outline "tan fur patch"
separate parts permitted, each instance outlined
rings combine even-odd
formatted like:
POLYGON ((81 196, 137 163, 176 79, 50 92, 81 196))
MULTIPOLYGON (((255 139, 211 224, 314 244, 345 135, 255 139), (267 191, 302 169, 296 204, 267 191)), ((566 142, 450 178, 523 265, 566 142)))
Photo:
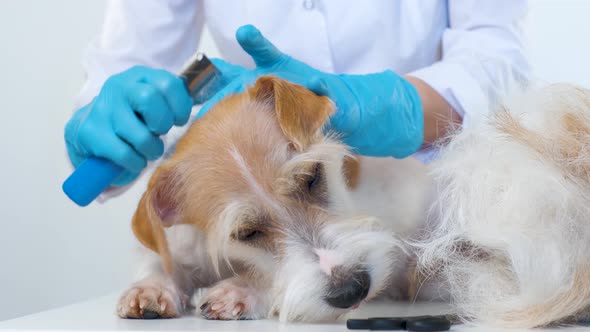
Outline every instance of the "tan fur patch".
POLYGON ((286 137, 290 139, 298 151, 302 151, 310 145, 319 133, 319 129, 323 126, 330 116, 334 111, 333 103, 326 96, 318 96, 302 86, 296 85, 272 76, 265 76, 258 79, 255 86, 249 90, 250 95, 257 100, 264 101, 268 101, 273 104, 281 128, 286 137))
POLYGON ((357 188, 359 182, 360 176, 361 163, 359 159, 354 157, 346 156, 343 163, 343 173, 345 177, 348 188, 352 190, 357 188))
POLYGON ((590 166, 586 163, 580 163, 579 158, 584 157, 590 143, 590 128, 586 124, 586 120, 573 113, 565 113, 562 117, 562 121, 563 129, 556 139, 547 139, 542 134, 534 132, 526 128, 512 115, 507 111, 500 111, 495 114, 495 123, 498 129, 522 144, 528 146, 546 160, 557 165, 565 171, 567 177, 571 179, 585 179, 590 183, 590 166))

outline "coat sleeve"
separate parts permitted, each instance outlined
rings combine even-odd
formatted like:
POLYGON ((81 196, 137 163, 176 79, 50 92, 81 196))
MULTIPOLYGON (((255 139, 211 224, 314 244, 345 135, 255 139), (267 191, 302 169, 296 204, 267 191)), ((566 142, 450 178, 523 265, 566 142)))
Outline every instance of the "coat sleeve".
POLYGON ((441 43, 441 60, 430 66, 408 74, 423 80, 439 93, 463 119, 463 125, 468 126, 471 118, 487 113, 495 101, 505 95, 513 87, 526 83, 530 74, 530 67, 524 51, 522 26, 528 7, 527 0, 448 0, 448 27, 443 33, 441 43))
POLYGON ((125 70, 135 65, 144 65, 176 72, 197 48, 204 21, 201 0, 109 0, 106 5, 105 16, 101 31, 91 42, 86 49, 83 59, 83 65, 86 75, 86 81, 80 93, 75 101, 75 109, 82 107, 91 101, 98 93, 106 79, 110 76, 125 70))

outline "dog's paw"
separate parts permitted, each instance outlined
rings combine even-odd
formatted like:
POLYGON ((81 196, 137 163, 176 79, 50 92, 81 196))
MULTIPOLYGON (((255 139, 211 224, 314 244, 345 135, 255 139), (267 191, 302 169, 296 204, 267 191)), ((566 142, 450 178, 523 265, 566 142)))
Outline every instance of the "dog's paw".
POLYGON ((147 279, 134 285, 122 294, 117 306, 117 313, 120 317, 125 318, 151 319, 158 318, 172 318, 181 316, 187 301, 186 295, 180 293, 172 282, 168 282, 156 279, 147 279))
POLYGON ((208 290, 201 301, 200 309, 203 316, 208 319, 225 320, 236 320, 257 319, 264 318, 265 314, 265 302, 260 291, 250 287, 235 279, 228 279, 220 282, 208 290))

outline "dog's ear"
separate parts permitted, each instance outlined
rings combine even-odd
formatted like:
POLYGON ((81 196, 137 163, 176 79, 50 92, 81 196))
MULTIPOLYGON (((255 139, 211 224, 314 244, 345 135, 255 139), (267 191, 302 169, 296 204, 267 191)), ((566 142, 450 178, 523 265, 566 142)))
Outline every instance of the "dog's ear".
POLYGON ((168 272, 172 272, 172 262, 170 253, 164 231, 164 227, 168 227, 174 224, 181 223, 180 212, 178 205, 179 200, 178 193, 178 187, 174 176, 175 172, 173 167, 164 165, 158 168, 151 177, 148 188, 141 199, 132 220, 132 229, 135 235, 143 245, 157 253, 161 256, 164 268, 168 272))
POLYGON ((319 96, 302 86, 294 84, 273 76, 263 76, 258 79, 253 87, 248 90, 250 97, 256 100, 272 103, 276 113, 280 127, 285 135, 292 143, 297 151, 302 151, 309 146, 334 111, 334 105, 328 97, 323 96, 319 96))

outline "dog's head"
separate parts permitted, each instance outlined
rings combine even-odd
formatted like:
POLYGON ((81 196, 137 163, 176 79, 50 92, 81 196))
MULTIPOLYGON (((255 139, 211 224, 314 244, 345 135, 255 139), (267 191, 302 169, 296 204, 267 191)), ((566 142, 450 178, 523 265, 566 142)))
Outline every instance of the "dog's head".
POLYGON ((272 293, 274 311, 284 320, 323 320, 337 317, 367 298, 375 296, 384 286, 391 267, 391 251, 397 247, 394 239, 369 218, 353 218, 349 192, 355 185, 359 165, 340 141, 321 131, 335 108, 327 97, 320 97, 302 87, 271 76, 258 78, 255 85, 243 93, 231 96, 220 102, 202 118, 194 123, 187 134, 180 140, 173 155, 156 170, 140 203, 133 221, 135 234, 144 245, 159 253, 170 270, 171 262, 163 227, 179 224, 195 225, 204 235, 208 254, 214 267, 238 264, 272 293))

